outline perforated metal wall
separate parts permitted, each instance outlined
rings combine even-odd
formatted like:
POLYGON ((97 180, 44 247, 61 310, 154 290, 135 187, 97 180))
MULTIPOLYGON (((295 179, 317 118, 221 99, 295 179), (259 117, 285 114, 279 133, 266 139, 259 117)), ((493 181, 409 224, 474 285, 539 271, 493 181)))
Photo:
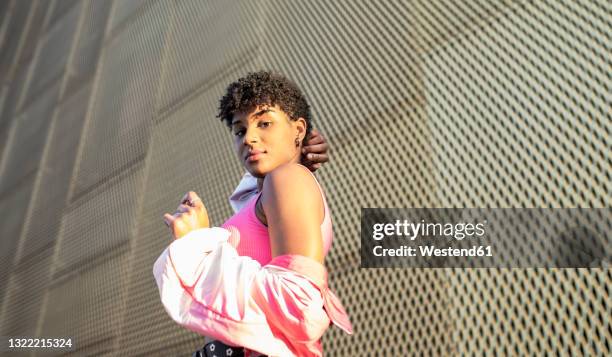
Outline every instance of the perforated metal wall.
POLYGON ((152 264, 170 240, 161 214, 174 210, 182 194, 193 189, 202 196, 215 225, 232 215, 227 199, 243 172, 233 154, 227 129, 215 116, 219 97, 228 83, 252 70, 274 69, 297 81, 311 102, 315 127, 322 131, 331 145, 331 161, 318 174, 333 214, 335 241, 327 260, 332 286, 347 307, 356 331, 351 337, 332 327, 322 341, 327 356, 377 356, 485 354, 520 355, 610 355, 612 305, 610 301, 610 269, 359 269, 359 216, 361 207, 611 207, 611 76, 612 4, 602 0, 552 1, 251 1, 4 0, 0 8, 0 335, 73 335, 78 350, 67 355, 140 355, 187 356, 204 342, 202 337, 176 326, 164 312, 151 272, 152 264))

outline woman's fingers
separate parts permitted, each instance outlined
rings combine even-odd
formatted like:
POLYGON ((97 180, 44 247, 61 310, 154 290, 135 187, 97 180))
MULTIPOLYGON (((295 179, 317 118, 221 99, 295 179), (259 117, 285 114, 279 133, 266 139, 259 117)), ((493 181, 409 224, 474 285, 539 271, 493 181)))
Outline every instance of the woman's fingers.
POLYGON ((321 167, 323 163, 325 163, 329 161, 329 156, 326 154, 320 154, 308 153, 303 157, 302 164, 308 168, 309 170, 313 172, 317 170, 321 167))
POLYGON ((203 206, 203 203, 200 197, 193 191, 189 191, 189 192, 185 194, 181 200, 181 203, 193 207, 198 207, 203 206))
POLYGON ((188 191, 190 192, 185 193, 181 199, 180 203, 185 203, 187 202, 189 197, 189 193, 193 191, 188 191))
POLYGON ((164 222, 170 229, 174 239, 178 239, 197 227, 196 219, 194 219, 193 208, 188 208, 193 211, 183 212, 176 212, 173 216, 167 213, 163 215, 164 222))
POLYGON ((308 164, 306 166, 325 163, 329 161, 329 156, 326 154, 321 154, 309 153, 305 155, 306 160, 304 161, 308 164))
POLYGON ((205 206, 199 196, 194 191, 190 191, 183 196, 179 205, 173 215, 167 213, 163 215, 164 222, 170 229, 175 239, 180 238, 191 231, 196 229, 209 227, 209 221, 205 206))
POLYGON ((318 154, 327 154, 327 153, 329 149, 329 145, 326 143, 321 143, 319 144, 303 146, 302 153, 305 154, 311 153, 318 154))
POLYGON ((176 218, 174 216, 167 213, 163 216, 164 223, 169 227, 171 227, 172 224, 176 218))
POLYGON ((189 212, 191 208, 192 209, 194 208, 185 204, 180 204, 177 208, 176 213, 182 213, 189 212))
POLYGON ((312 171, 315 171, 319 168, 325 163, 329 161, 329 154, 328 156, 329 146, 324 137, 317 131, 313 129, 311 136, 306 145, 302 148, 303 158, 303 164, 312 171))
POLYGON ((308 137, 306 142, 306 146, 320 144, 320 143, 324 143, 325 141, 324 137, 321 135, 319 131, 313 128, 310 133, 309 137, 308 137))

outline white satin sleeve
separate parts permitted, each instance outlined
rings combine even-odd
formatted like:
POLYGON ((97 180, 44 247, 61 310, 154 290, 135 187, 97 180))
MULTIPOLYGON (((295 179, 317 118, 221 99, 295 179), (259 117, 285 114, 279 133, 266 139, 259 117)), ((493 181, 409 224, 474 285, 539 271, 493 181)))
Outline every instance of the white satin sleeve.
POLYGON ((257 179, 250 174, 251 173, 246 172, 243 176, 240 182, 234 191, 229 198, 230 205, 235 212, 239 212, 246 203, 250 197, 257 193, 257 179))

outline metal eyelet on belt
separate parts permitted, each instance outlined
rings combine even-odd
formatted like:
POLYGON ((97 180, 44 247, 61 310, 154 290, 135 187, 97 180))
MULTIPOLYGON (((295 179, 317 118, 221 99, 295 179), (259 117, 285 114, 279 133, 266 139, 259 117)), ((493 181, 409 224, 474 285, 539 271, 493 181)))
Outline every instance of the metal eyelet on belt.
POLYGON ((216 340, 206 344, 201 350, 195 351, 192 355, 192 357, 245 357, 244 348, 240 347, 232 347, 227 345, 220 341, 216 340))

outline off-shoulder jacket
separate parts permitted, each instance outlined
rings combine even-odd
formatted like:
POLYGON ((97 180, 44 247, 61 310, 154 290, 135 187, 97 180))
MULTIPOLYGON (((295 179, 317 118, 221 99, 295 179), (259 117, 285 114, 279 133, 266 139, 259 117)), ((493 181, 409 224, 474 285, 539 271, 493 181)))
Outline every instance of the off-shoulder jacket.
POLYGON ((218 339, 230 345, 239 346, 270 356, 323 356, 320 337, 332 323, 349 334, 354 333, 346 312, 336 295, 328 288, 327 269, 314 259, 299 255, 285 255, 277 256, 264 266, 250 257, 239 256, 231 242, 231 232, 222 228, 214 227, 195 230, 170 244, 162 253, 154 264, 153 271, 163 306, 172 319, 181 325, 200 334, 218 339))

